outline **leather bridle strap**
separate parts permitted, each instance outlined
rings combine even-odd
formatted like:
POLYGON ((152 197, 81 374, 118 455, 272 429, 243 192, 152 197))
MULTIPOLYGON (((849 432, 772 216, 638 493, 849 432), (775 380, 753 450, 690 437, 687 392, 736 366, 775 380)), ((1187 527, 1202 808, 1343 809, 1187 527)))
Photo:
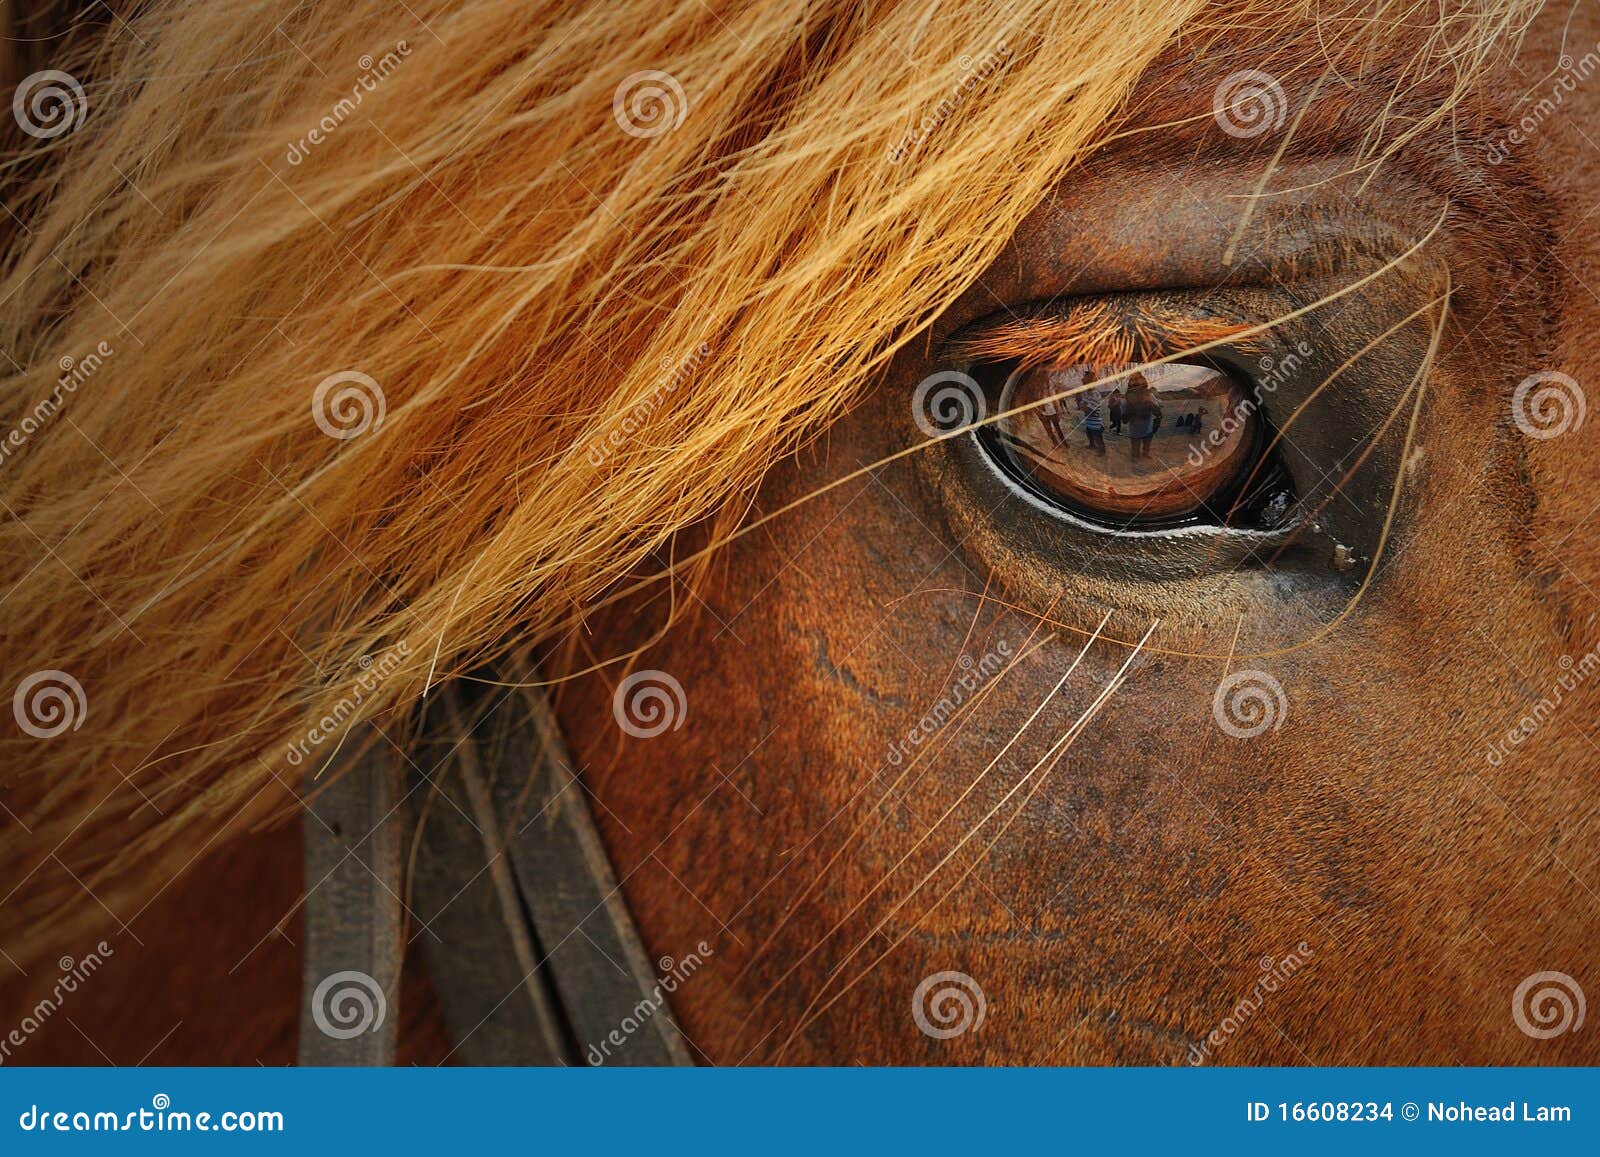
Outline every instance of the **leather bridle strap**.
POLYGON ((626 906, 553 714, 542 694, 489 687, 490 694, 452 687, 437 691, 422 732, 441 736, 400 750, 382 739, 314 799, 305 819, 307 885, 301 1059, 308 1064, 392 1064, 396 1000, 388 999, 389 1015, 370 1041, 330 1039, 316 1020, 314 995, 330 974, 350 969, 366 973, 392 999, 398 992, 402 880, 400 856, 402 817, 414 814, 417 823, 408 900, 412 939, 420 942, 453 1042, 454 1063, 509 1065, 583 1064, 688 1065, 693 1061, 626 906), (389 818, 369 840, 344 820, 357 816, 389 818), (403 781, 409 807, 393 808, 403 781), (356 832, 358 841, 341 847, 340 832, 356 832), (323 826, 331 810, 342 822, 323 826))
POLYGON ((387 1013, 398 987, 402 954, 400 882, 403 835, 399 771, 376 749, 358 758, 346 774, 331 779, 307 800, 303 825, 303 866, 308 894, 303 913, 302 990, 299 1057, 301 1065, 340 1066, 393 1064, 397 1018, 387 1013))

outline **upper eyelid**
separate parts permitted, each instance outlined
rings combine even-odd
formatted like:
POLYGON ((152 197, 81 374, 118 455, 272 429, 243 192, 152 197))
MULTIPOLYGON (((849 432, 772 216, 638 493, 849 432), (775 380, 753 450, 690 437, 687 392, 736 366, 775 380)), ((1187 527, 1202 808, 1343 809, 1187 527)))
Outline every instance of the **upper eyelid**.
MULTIPOLYGON (((1411 250, 1420 237, 1418 222, 1432 222, 1439 214, 1419 211, 1403 223, 1392 219, 1381 203, 1364 200, 1358 205, 1330 191, 1327 196, 1286 202, 1268 196, 1256 203, 1247 236, 1251 243, 1228 256, 1236 215, 1229 211, 1194 213, 1195 197, 1179 197, 1170 211, 1159 199, 1167 185, 1161 174, 1143 174, 1140 178, 1088 183, 1089 190, 1106 183, 1121 191, 1111 203, 1078 194, 1043 206, 1021 226, 1005 249, 952 309, 964 329, 999 306, 1019 312, 1027 303, 1134 293, 1208 293, 1220 290, 1288 289, 1303 281, 1360 274, 1411 250), (1148 204, 1138 211, 1127 202, 1141 188, 1148 204)), ((1251 200, 1239 175, 1213 186, 1211 193, 1229 204, 1251 200)), ((1442 232, 1435 241, 1448 246, 1449 236, 1442 232)))
MULTIPOLYGON (((1123 363, 1146 361, 1194 347, 1222 342, 1251 330, 1252 324, 1161 301, 1139 300, 1139 294, 1083 298, 1067 305, 1039 306, 1002 318, 991 317, 971 324, 946 341, 950 358, 975 362, 1015 360, 1024 368, 1049 361, 1123 363)), ((1243 352, 1259 352, 1270 345, 1256 334, 1239 338, 1238 346, 1243 352)))

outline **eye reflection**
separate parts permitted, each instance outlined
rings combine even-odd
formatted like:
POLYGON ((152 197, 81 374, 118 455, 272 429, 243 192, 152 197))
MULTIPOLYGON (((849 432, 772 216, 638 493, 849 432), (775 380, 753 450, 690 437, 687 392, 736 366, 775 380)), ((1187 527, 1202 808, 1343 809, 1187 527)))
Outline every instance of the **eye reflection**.
POLYGON ((1014 372, 1005 381, 998 404, 1007 415, 994 424, 985 444, 1007 467, 1042 495, 1073 512, 1118 527, 1175 525, 1199 520, 1231 525, 1246 505, 1267 525, 1283 514, 1289 500, 1281 477, 1271 474, 1279 493, 1265 494, 1256 486, 1247 503, 1239 500, 1262 448, 1264 421, 1247 388, 1223 371, 1207 365, 1171 362, 1128 374, 1128 365, 1047 365, 1014 372))

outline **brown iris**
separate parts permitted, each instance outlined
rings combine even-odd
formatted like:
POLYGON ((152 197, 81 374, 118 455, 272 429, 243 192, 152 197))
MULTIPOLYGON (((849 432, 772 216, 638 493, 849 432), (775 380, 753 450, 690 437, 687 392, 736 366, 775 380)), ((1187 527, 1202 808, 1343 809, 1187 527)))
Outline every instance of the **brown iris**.
POLYGON ((1206 365, 1173 362, 1136 371, 1128 364, 1076 365, 1049 364, 1012 372, 1001 391, 1000 406, 1005 415, 993 425, 993 440, 1008 465, 1035 489, 1069 509, 1113 524, 1174 524, 1201 517, 1224 524, 1259 451, 1262 420, 1248 390, 1223 371, 1206 365))

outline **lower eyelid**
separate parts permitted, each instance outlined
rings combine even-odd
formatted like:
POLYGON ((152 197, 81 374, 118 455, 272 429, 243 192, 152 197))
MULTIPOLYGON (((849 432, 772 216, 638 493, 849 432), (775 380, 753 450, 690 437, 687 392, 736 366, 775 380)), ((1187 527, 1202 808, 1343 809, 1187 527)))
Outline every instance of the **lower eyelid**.
POLYGON ((1223 581, 1229 574, 1265 573, 1265 559, 1293 541, 1295 527, 1266 531, 1197 525, 1117 531, 1082 519, 1023 486, 982 448, 976 433, 941 442, 913 459, 924 483, 936 494, 954 535, 977 565, 993 568, 1007 583, 1046 601, 1064 584, 1084 583, 1102 599, 1123 598, 1145 583, 1163 585, 1174 580, 1223 581))

